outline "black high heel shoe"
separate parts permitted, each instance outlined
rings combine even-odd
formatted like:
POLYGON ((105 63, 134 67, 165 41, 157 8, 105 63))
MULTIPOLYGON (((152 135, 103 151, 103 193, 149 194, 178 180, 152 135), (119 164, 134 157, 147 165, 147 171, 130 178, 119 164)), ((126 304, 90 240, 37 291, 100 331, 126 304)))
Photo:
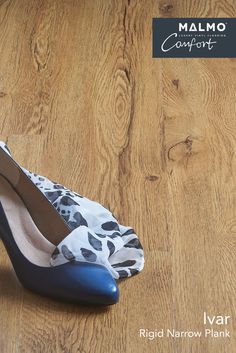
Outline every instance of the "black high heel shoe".
POLYGON ((85 262, 80 262, 75 260, 55 267, 50 267, 50 259, 58 244, 71 232, 69 228, 63 219, 52 205, 47 199, 27 176, 16 162, 0 147, 0 230, 2 239, 18 278, 23 286, 38 293, 52 297, 73 302, 108 305, 116 303, 119 297, 119 291, 116 283, 109 271, 102 265, 85 262))

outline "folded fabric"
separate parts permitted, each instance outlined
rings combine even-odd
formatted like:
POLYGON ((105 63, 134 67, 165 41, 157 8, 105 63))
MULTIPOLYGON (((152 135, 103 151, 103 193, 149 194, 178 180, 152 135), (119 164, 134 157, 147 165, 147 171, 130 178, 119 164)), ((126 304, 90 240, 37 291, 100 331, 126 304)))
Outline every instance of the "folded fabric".
MULTIPOLYGON (((142 246, 133 228, 119 224, 111 212, 98 203, 80 195, 76 192, 72 191, 60 184, 52 181, 45 177, 31 172, 21 167, 26 174, 48 199, 64 219, 72 231, 56 248, 51 257, 51 266, 57 266, 69 261, 76 261, 91 262, 101 264, 107 268, 115 279, 129 277, 140 272, 144 266, 144 255, 142 246)), ((1 141, 0 146, 11 155, 8 147, 1 141)))

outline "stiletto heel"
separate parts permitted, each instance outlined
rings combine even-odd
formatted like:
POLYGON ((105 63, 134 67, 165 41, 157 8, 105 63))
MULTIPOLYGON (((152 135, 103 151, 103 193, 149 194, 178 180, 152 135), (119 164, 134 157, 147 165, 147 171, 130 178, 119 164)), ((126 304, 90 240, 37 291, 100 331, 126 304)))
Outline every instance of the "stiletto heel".
POLYGON ((82 262, 74 260, 55 267, 50 267, 50 260, 58 244, 66 237, 71 234, 71 230, 56 210, 43 194, 26 175, 18 164, 0 147, 0 227, 1 237, 17 276, 23 286, 38 293, 52 297, 73 302, 108 305, 116 303, 119 297, 119 291, 116 282, 108 270, 102 265, 86 262, 82 262))

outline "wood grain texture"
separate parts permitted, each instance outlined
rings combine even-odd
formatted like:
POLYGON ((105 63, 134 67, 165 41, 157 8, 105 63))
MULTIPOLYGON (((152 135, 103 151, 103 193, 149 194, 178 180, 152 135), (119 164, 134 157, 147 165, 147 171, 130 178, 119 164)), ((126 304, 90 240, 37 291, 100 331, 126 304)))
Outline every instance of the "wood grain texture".
POLYGON ((121 296, 119 304, 108 309, 100 309, 63 304, 38 296, 23 289, 17 280, 1 243, 0 246, 0 353, 119 353, 123 352, 220 353, 236 353, 236 275, 236 186, 235 177, 236 121, 235 117, 236 65, 235 59, 172 59, 154 60, 151 56, 151 31, 152 17, 235 17, 236 9, 234 0, 184 0, 178 1, 136 0, 38 0, 0 1, 0 137, 7 141, 17 161, 27 168, 56 180, 105 205, 125 224, 134 226, 144 246, 146 258, 146 265, 143 273, 120 284, 121 296), (166 338, 151 341, 139 338, 139 329, 175 328, 180 329, 203 329, 202 317, 204 309, 213 314, 227 314, 233 317, 228 327, 232 337, 228 339, 174 339, 166 338))

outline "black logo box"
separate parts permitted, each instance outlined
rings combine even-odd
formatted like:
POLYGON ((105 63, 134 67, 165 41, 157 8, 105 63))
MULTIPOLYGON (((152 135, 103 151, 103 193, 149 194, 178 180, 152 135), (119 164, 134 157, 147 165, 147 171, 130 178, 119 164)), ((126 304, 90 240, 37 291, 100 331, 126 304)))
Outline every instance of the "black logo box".
POLYGON ((236 58, 236 18, 153 18, 153 58, 208 58, 236 58))

